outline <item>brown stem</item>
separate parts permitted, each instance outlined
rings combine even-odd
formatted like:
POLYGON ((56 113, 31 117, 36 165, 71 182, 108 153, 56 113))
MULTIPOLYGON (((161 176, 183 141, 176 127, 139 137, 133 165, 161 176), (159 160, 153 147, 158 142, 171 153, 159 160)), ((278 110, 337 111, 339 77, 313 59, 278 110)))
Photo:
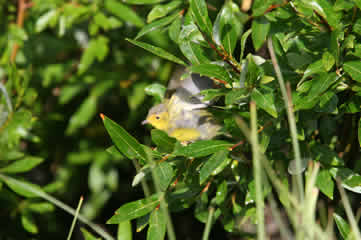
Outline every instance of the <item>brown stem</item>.
POLYGON ((207 37, 203 34, 204 37, 207 41, 209 45, 217 54, 219 56, 227 63, 230 65, 235 72, 240 73, 240 71, 237 67, 230 59, 227 53, 226 55, 222 50, 222 52, 218 50, 218 49, 215 45, 214 43, 207 39, 207 37))
MULTIPOLYGON (((18 0, 18 8, 17 21, 17 25, 19 28, 23 28, 24 21, 26 9, 32 5, 27 3, 27 0, 18 0)), ((15 43, 12 50, 11 57, 10 56, 11 63, 14 63, 16 58, 17 53, 19 48, 19 44, 15 43)))

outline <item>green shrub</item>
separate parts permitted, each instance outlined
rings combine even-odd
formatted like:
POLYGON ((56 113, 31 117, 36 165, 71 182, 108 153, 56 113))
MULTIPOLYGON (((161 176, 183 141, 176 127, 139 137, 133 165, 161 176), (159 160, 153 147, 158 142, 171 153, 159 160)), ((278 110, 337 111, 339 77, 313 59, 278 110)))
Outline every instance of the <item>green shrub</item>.
MULTIPOLYGON (((271 236, 269 225, 275 222, 282 237, 286 239, 328 239, 332 236, 343 239, 359 239, 357 204, 361 194, 360 157, 361 131, 360 110, 361 54, 360 1, 353 0, 227 1, 100 0, 88 1, 37 0, 6 3, 0 0, 1 33, 0 40, 1 57, 0 80, 0 201, 6 204, 4 218, 15 223, 0 235, 11 238, 24 238, 26 231, 43 238, 58 232, 67 233, 70 219, 55 219, 54 205, 67 209, 47 194, 52 194, 74 205, 81 193, 87 196, 79 218, 83 222, 105 214, 109 224, 118 224, 118 239, 132 239, 130 220, 136 219, 137 231, 145 230, 148 239, 174 239, 181 227, 177 221, 178 212, 194 212, 186 218, 206 223, 202 238, 207 240, 214 224, 221 226, 229 237, 264 239, 271 236), (185 146, 161 131, 143 127, 140 123, 151 106, 161 101, 169 78, 177 65, 184 65, 189 71, 213 78, 218 87, 201 93, 208 99, 217 101, 208 109, 222 122, 225 135, 212 140, 197 141, 185 146), (105 205, 118 209, 113 217, 105 205), (102 126, 98 113, 104 113, 102 126), (253 224, 256 230, 245 227, 253 224), (113 142, 111 148, 107 132, 113 142)), ((113 238, 90 223, 91 228, 108 240, 113 238)), ((85 239, 93 239, 91 232, 82 229, 85 239)))

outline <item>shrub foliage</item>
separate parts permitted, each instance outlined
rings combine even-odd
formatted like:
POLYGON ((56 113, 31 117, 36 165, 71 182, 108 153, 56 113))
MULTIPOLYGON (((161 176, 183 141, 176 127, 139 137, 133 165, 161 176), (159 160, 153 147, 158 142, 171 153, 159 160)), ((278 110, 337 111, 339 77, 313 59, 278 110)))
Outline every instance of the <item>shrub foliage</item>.
MULTIPOLYGON (((57 237, 64 239, 71 218, 56 218, 58 203, 49 198, 53 195, 75 206, 80 194, 86 196, 79 219, 84 222, 99 216, 101 223, 118 224, 118 239, 132 239, 132 224, 149 239, 171 239, 192 233, 178 233, 185 223, 176 220, 182 211, 191 222, 198 221, 205 224, 203 239, 208 239, 212 226, 219 225, 217 231, 226 236, 253 237, 264 238, 272 235, 269 225, 275 222, 282 238, 315 239, 328 239, 336 228, 335 236, 340 239, 359 238, 358 221, 360 214, 357 210, 361 192, 360 159, 361 129, 360 111, 361 101, 361 0, 228 0, 222 1, 186 0, 80 0, 76 1, 54 0, 0 0, 1 35, 0 40, 0 201, 4 207, 1 215, 7 227, 0 235, 19 240, 31 234, 43 238, 60 233, 57 237), (209 109, 222 124, 223 135, 216 139, 199 141, 184 146, 162 131, 145 127, 140 124, 151 106, 163 100, 168 80, 177 65, 183 65, 187 70, 212 78, 218 87, 200 92, 208 100, 216 100, 209 109), (248 228, 254 223, 257 230, 248 228)), ((85 239, 94 239, 93 234, 83 229, 85 239)), ((89 225, 105 239, 111 237, 89 225)))

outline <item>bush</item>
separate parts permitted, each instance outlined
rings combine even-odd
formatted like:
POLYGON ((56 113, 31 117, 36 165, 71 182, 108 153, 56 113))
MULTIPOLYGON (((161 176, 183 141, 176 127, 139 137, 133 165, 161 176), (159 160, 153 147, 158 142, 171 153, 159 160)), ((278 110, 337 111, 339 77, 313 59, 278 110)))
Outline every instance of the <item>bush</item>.
MULTIPOLYGON (((87 219, 118 225, 118 239, 132 239, 132 227, 130 220, 136 219, 136 229, 147 233, 136 233, 136 237, 151 239, 177 238, 209 238, 209 234, 230 238, 254 238, 263 239, 280 235, 283 239, 347 238, 361 239, 358 224, 360 213, 357 209, 361 191, 360 161, 361 126, 360 113, 361 52, 360 1, 344 0, 283 1, 279 0, 256 1, 154 0, 97 0, 89 1, 19 0, 0 5, 1 28, 0 45, 1 52, 0 85, 0 200, 3 205, 4 230, 0 235, 10 239, 20 239, 37 234, 38 238, 56 237, 62 239, 73 232, 69 228, 71 217, 63 215, 63 211, 69 212, 105 239, 113 238, 87 219), (140 124, 150 107, 162 101, 168 80, 177 65, 184 65, 187 71, 210 77, 218 87, 202 92, 206 99, 216 101, 209 109, 222 124, 223 135, 215 139, 197 141, 185 146, 162 131, 144 127, 140 124), (80 195, 85 195, 85 202, 78 216, 73 209, 54 199, 53 195, 75 207, 80 195), (192 234, 192 225, 203 227, 197 221, 205 224, 204 229, 192 234)), ((84 238, 93 239, 93 234, 82 228, 84 238)))

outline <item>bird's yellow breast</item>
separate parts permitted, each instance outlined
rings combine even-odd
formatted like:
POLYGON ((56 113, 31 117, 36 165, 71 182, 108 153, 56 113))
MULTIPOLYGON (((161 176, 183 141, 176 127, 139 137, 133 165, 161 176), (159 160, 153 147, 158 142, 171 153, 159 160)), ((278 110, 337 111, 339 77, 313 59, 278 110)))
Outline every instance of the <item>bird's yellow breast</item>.
POLYGON ((176 129, 170 133, 170 137, 171 136, 177 139, 178 141, 183 142, 192 142, 196 140, 200 137, 200 132, 195 128, 178 128, 176 129))

